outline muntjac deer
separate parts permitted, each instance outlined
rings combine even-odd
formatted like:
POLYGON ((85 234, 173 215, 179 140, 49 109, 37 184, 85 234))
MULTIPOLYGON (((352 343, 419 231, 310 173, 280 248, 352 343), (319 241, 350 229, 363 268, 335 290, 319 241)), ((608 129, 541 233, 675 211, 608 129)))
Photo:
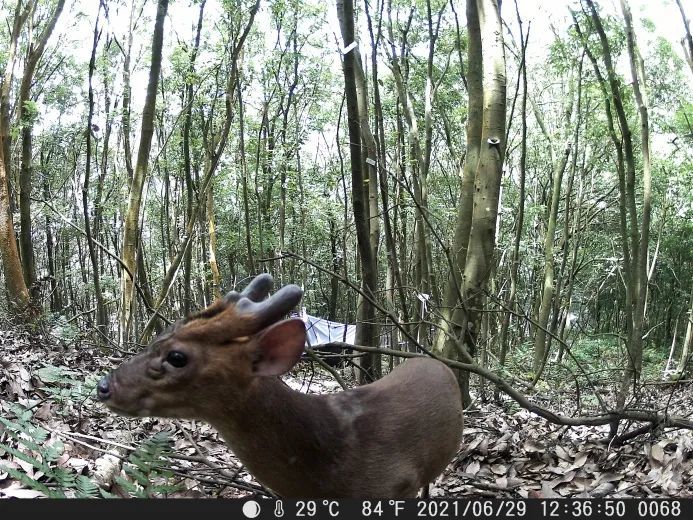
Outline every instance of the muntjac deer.
POLYGON ((201 419, 215 427, 250 473, 275 493, 286 498, 310 497, 383 498, 413 497, 441 473, 459 449, 463 423, 460 391, 452 371, 445 364, 430 358, 413 358, 374 383, 328 395, 304 394, 291 389, 277 377, 291 369, 300 358, 305 342, 305 325, 299 318, 280 321, 300 300, 303 292, 296 285, 287 285, 265 300, 273 282, 270 275, 260 275, 240 294, 234 291, 208 308, 177 323, 153 340, 144 352, 128 360, 98 383, 97 395, 112 411, 129 416, 151 416, 201 419))

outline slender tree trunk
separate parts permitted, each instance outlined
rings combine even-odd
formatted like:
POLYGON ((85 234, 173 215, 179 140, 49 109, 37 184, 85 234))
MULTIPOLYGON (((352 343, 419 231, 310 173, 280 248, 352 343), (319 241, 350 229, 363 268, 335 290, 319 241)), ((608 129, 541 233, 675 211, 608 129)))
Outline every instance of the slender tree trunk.
MULTIPOLYGON (((192 213, 195 202, 195 188, 192 171, 190 142, 191 138, 193 103, 193 81, 187 81, 185 86, 183 99, 185 115, 183 125, 182 143, 186 194, 186 222, 192 217, 192 213)), ((192 285, 191 281, 192 271, 192 248, 187 248, 183 263, 183 311, 186 316, 192 312, 192 285)), ((188 66, 187 74, 192 77, 195 72, 195 63, 198 52, 206 0, 200 3, 196 30, 188 66)))
POLYGON ((526 54, 530 29, 528 28, 526 38, 523 34, 523 24, 518 12, 518 21, 522 46, 521 71, 523 88, 520 113, 522 125, 521 130, 519 173, 519 188, 517 217, 515 223, 515 233, 513 243, 513 248, 510 263, 510 287, 506 301, 507 310, 503 316, 500 332, 500 344, 499 363, 501 367, 505 365, 507 353, 510 347, 508 339, 508 333, 512 312, 516 311, 517 305, 517 287, 520 258, 519 251, 524 225, 524 214, 525 206, 527 143, 527 77, 526 54))
MULTIPOLYGON (((28 104, 31 98, 31 88, 37 66, 44 53, 47 44, 65 4, 65 0, 58 0, 53 12, 35 43, 30 41, 24 69, 20 86, 18 104, 18 120, 22 129, 22 148, 19 184, 20 229, 19 238, 19 243, 25 282, 30 291, 32 300, 38 305, 39 288, 36 282, 36 272, 32 234, 31 203, 32 179, 32 134, 35 115, 28 110, 28 104)), ((28 36, 32 37, 32 30, 28 36)))
POLYGON ((363 2, 367 18, 371 43, 371 65, 373 80, 373 87, 374 107, 376 126, 379 181, 380 194, 382 203, 382 216, 384 228, 386 253, 392 286, 388 292, 390 301, 390 305, 394 307, 394 297, 391 292, 397 291, 399 305, 401 310, 402 322, 407 323, 409 319, 409 307, 404 289, 393 229, 392 219, 390 215, 390 206, 385 145, 384 121, 378 74, 378 49, 382 36, 382 11, 385 3, 380 1, 380 14, 378 21, 377 36, 373 34, 372 20, 370 14, 368 2, 363 2))
MULTIPOLYGON (((643 90, 645 83, 644 71, 635 40, 629 8, 625 2, 621 2, 626 28, 626 36, 634 92, 640 117, 643 175, 642 220, 639 226, 636 193, 636 163, 631 131, 624 107, 619 80, 616 74, 611 54, 611 48, 593 0, 586 0, 594 27, 598 35, 607 72, 609 92, 607 92, 607 82, 601 75, 596 59, 590 50, 574 15, 575 26, 586 52, 593 64, 605 99, 609 132, 616 148, 618 162, 622 244, 624 257, 625 305, 627 348, 626 366, 617 398, 617 409, 623 409, 631 385, 637 384, 640 377, 642 359, 645 301, 647 293, 647 263, 651 206, 651 182, 649 148, 649 130, 647 100, 643 90), (611 113, 611 100, 614 106, 621 133, 621 140, 616 134, 611 113)), ((616 420, 611 426, 611 436, 616 435, 618 424, 616 420)))
MULTIPOLYGON (((396 38, 392 20, 392 2, 388 0, 387 9, 388 22, 387 26, 390 44, 386 49, 399 101, 402 107, 407 129, 407 141, 414 161, 412 165, 412 182, 416 207, 414 231, 415 243, 415 287, 422 295, 418 300, 417 317, 419 321, 417 335, 419 342, 428 343, 428 327, 423 318, 430 298, 436 290, 433 278, 431 247, 426 219, 428 208, 428 174, 430 167, 432 140, 432 108, 437 86, 433 79, 433 58, 440 22, 445 5, 438 15, 437 23, 434 24, 430 3, 426 1, 428 30, 428 55, 426 71, 426 84, 424 98, 423 144, 420 135, 420 124, 415 112, 405 72, 407 65, 403 57, 398 55, 395 45, 396 38)), ((406 48, 408 33, 413 12, 412 7, 405 30, 401 30, 402 48, 406 48)))
POLYGON ((239 119, 238 153, 242 179, 242 192, 244 215, 244 227, 247 256, 247 272, 251 274, 256 272, 252 242, 252 233, 250 219, 250 213, 248 183, 248 171, 246 159, 244 132, 245 132, 244 108, 241 85, 239 81, 236 86, 237 92, 239 119))
POLYGON ((554 164, 554 168, 552 194, 549 212, 549 217, 544 244, 544 273, 538 317, 536 321, 536 332, 534 346, 533 371, 535 375, 535 382, 542 371, 546 350, 546 334, 554 291, 554 272, 555 268, 554 249, 554 244, 563 175, 569 158, 572 143, 569 141, 566 145, 564 151, 558 164, 554 164))
MULTIPOLYGON (((99 163, 99 175, 97 179, 96 194, 93 203, 94 207, 93 228, 93 234, 95 238, 104 242, 108 242, 101 238, 103 224, 104 202, 104 187, 108 173, 109 165, 110 140, 113 127, 113 118, 111 108, 111 97, 108 71, 102 70, 102 80, 104 96, 105 127, 99 163)), ((99 248, 99 259, 98 263, 100 271, 104 272, 103 251, 99 248)), ((111 40, 108 36, 105 43, 107 48, 111 40)), ((107 68, 106 63, 102 67, 107 68)))
MULTIPOLYGON (((505 133, 506 88, 505 61, 499 4, 494 0, 467 0, 468 37, 468 66, 467 81, 469 96, 469 112, 467 124, 467 154, 463 171, 452 256, 453 268, 450 272, 436 349, 447 357, 471 362, 481 324, 481 312, 484 301, 483 292, 492 270, 503 158, 505 133)), ((459 373, 459 380, 465 403, 470 403, 468 373, 459 373)))
MULTIPOLYGON (((461 170, 461 180, 455 228, 450 259, 452 263, 445 291, 443 306, 440 310, 441 318, 434 348, 441 355, 455 359, 471 360, 469 350, 470 344, 458 349, 461 343, 454 340, 460 338, 464 341, 466 325, 462 322, 466 317, 466 302, 462 299, 463 291, 463 275, 467 261, 469 243, 473 217, 472 212, 475 205, 475 180, 482 148, 482 125, 485 114, 482 47, 482 36, 476 0, 467 0, 466 6, 468 38, 467 51, 467 76, 468 108, 466 144, 467 152, 461 170)), ((458 378, 465 403, 470 403, 468 373, 458 372, 458 378)))
POLYGON ((212 293, 215 301, 221 299, 221 276, 218 266, 216 253, 217 249, 217 239, 215 217, 214 200, 211 182, 206 195, 207 205, 207 209, 206 213, 207 219, 209 239, 209 261, 212 277, 212 293))
POLYGON ((150 149, 153 135, 156 98, 161 66, 164 22, 168 6, 168 0, 158 0, 157 12, 152 43, 151 63, 146 97, 142 115, 142 125, 137 160, 130 188, 130 196, 124 222, 122 259, 124 267, 121 277, 121 286, 122 298, 120 319, 121 327, 121 344, 127 341, 133 328, 133 320, 135 316, 134 286, 137 269, 137 256, 140 240, 140 218, 143 187, 147 176, 150 149))
POLYGON ((638 239, 632 246, 638 250, 635 276, 637 280, 637 298, 634 310, 632 348, 631 354, 633 362, 634 374, 637 381, 642 370, 643 339, 643 332, 645 328, 645 310, 647 298, 648 274, 648 254, 650 238, 651 203, 651 169, 648 101, 645 89, 646 81, 644 66, 636 41, 630 9, 626 0, 620 0, 626 26, 627 46, 629 55, 633 89, 640 118, 640 128, 642 163, 643 192, 642 199, 642 219, 638 239))
POLYGON ((693 285, 689 297, 689 308, 688 312, 686 332, 682 347, 681 353, 675 377, 677 379, 681 378, 685 375, 691 356, 691 347, 693 344, 693 285))
POLYGON ((10 152, 11 141, 10 128, 10 95, 17 49, 20 33, 35 4, 31 2, 22 10, 22 2, 18 0, 13 23, 9 43, 5 57, 6 61, 5 69, 0 87, 0 256, 4 272, 10 312, 16 315, 23 313, 28 307, 30 300, 30 296, 25 280, 14 231, 11 206, 9 183, 12 176, 10 152))
MULTIPOLYGON (((368 234, 369 256, 362 258, 369 272, 362 277, 362 290, 374 300, 378 290, 378 248, 380 236, 380 226, 378 218, 378 177, 377 173, 378 159, 376 142, 370 127, 368 109, 369 98, 366 80, 361 61, 360 49, 356 47, 348 53, 349 59, 353 58, 353 66, 358 122, 360 126, 361 152, 359 158, 361 162, 363 201, 365 210, 364 217, 368 219, 365 228, 368 234)), ((380 337, 374 305, 360 294, 358 310, 360 314, 359 322, 363 323, 364 345, 378 346, 380 337)), ((359 381, 364 384, 381 377, 380 355, 374 354, 362 359, 359 381)), ((352 169, 352 185, 354 190, 359 185, 355 184, 352 169)), ((343 30, 342 35, 344 42, 348 41, 343 30)), ((351 161, 356 160, 352 154, 351 161)), ((347 97, 347 113, 348 111, 348 95, 347 97)), ((355 34, 353 41, 357 42, 355 34)))
POLYGON ((472 212, 472 224, 469 236, 469 242, 464 274, 463 291, 466 304, 466 331, 475 337, 478 332, 483 290, 491 271, 494 258, 495 237, 503 159, 506 107, 506 90, 505 59, 499 3, 494 0, 477 0, 476 4, 483 47, 483 113, 480 151, 474 186, 474 202, 472 212))
MULTIPOLYGON (((359 89, 358 74, 363 74, 360 64, 360 58, 357 46, 352 46, 351 50, 345 53, 343 62, 350 148, 352 181, 352 201, 361 271, 361 287, 366 297, 362 297, 360 301, 356 334, 356 343, 364 345, 376 346, 378 341, 375 309, 370 300, 375 300, 377 292, 377 268, 375 252, 372 246, 370 204, 369 175, 368 171, 364 172, 364 166, 367 157, 374 161, 375 149, 364 145, 363 131, 364 127, 363 112, 359 105, 366 102, 363 83, 359 89), (372 149, 373 155, 368 155, 372 149)), ((337 0, 337 10, 344 48, 348 48, 355 40, 353 0, 337 0)), ((359 382, 364 383, 377 379, 380 375, 380 355, 370 355, 362 358, 359 382)))
MULTIPOLYGON (((572 296, 574 291, 578 254, 582 240, 583 231, 581 228, 582 222, 583 206, 585 193, 584 184, 584 176, 585 172, 584 163, 584 150, 582 164, 580 167, 580 173, 577 202, 573 217, 572 232, 566 233, 566 236, 571 236, 572 240, 572 249, 570 261, 566 271, 568 278, 568 285, 565 298, 565 310, 559 330, 559 337, 561 341, 557 362, 561 364, 565 350, 564 344, 567 338, 567 333, 570 327, 568 321, 572 306, 572 296)), ((597 324, 596 331, 598 331, 599 325, 598 310, 597 312, 597 324)))
MULTIPOLYGON (((208 191, 213 177, 219 165, 223 153, 227 144, 233 117, 233 108, 240 68, 243 60, 243 45, 252 27, 259 5, 259 0, 251 7, 249 19, 242 32, 232 43, 232 48, 228 50, 228 57, 229 69, 224 90, 225 112, 222 126, 219 130, 217 135, 211 137, 209 145, 206 150, 206 157, 203 176, 199 181, 199 192, 205 195, 208 191)), ((159 322, 158 312, 165 300, 176 277, 187 250, 191 245, 194 227, 199 218, 203 218, 208 198, 203 195, 193 209, 192 216, 187 223, 183 240, 177 253, 172 259, 161 283, 161 287, 152 306, 153 311, 140 336, 140 342, 145 341, 150 335, 159 322)))
POLYGON ((89 64, 88 83, 88 113, 86 135, 85 177, 82 189, 82 202, 85 232, 93 278, 96 304, 96 326, 100 336, 96 339, 100 344, 107 333, 107 319, 100 278, 100 267, 93 241, 89 203, 89 191, 92 161, 92 126, 94 107, 93 77, 96 66, 96 54, 100 36, 99 23, 100 9, 94 26, 92 50, 89 64))
MULTIPOLYGON (((55 248, 54 239, 52 231, 52 220, 48 211, 45 216, 46 243, 47 265, 50 287, 50 308, 51 312, 61 312, 63 307, 61 290, 58 285, 57 278, 57 267, 55 257, 55 248)), ((50 200, 50 188, 47 175, 43 175, 42 182, 42 192, 45 200, 50 200)), ((42 171, 48 171, 45 168, 47 161, 42 152, 41 161, 42 171)))
POLYGON ((676 0, 677 5, 679 9, 684 26, 685 35, 681 42, 684 52, 686 60, 693 75, 693 37, 691 34, 690 23, 685 14, 681 0, 676 0))

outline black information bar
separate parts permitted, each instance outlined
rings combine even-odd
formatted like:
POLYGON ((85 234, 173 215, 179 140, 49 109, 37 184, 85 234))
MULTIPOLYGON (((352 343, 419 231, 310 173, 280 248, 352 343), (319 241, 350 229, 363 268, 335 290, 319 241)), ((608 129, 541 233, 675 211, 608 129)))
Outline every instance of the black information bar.
POLYGON ((96 515, 123 519, 123 515, 166 515, 166 520, 182 519, 189 520, 241 520, 245 519, 270 520, 328 520, 335 519, 360 520, 466 519, 481 520, 509 519, 548 520, 591 519, 598 520, 627 519, 693 519, 693 499, 530 499, 524 500, 478 499, 364 500, 273 500, 261 499, 217 500, 163 499, 141 500, 11 500, 0 500, 0 519, 55 518, 55 515, 96 515))

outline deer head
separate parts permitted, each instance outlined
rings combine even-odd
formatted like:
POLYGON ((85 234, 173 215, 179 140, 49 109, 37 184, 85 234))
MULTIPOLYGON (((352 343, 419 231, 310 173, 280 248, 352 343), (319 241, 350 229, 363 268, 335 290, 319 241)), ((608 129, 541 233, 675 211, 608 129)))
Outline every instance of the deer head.
POLYGON ((256 377, 280 375, 290 369, 300 358, 305 342, 305 327, 300 319, 280 320, 299 303, 303 291, 295 285, 284 286, 270 298, 265 299, 272 287, 273 279, 268 273, 256 277, 241 294, 232 290, 221 300, 202 311, 176 323, 155 338, 143 352, 127 361, 100 381, 97 387, 97 397, 116 413, 132 416, 150 416, 204 419, 215 413, 219 400, 225 400, 227 406, 245 395, 244 390, 256 377), (219 388, 224 388, 224 395, 218 395, 219 388))

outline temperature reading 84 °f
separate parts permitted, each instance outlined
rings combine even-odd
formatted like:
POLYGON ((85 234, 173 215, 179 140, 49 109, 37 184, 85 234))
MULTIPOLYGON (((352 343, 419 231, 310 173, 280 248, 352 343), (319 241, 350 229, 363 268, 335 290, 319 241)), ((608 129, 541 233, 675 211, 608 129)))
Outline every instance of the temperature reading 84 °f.
POLYGON ((315 517, 318 512, 319 507, 325 510, 331 517, 335 517, 339 516, 339 503, 335 501, 323 500, 322 502, 312 501, 297 501, 296 505, 297 509, 296 514, 297 517, 315 517))
POLYGON ((362 502, 361 513, 363 517, 368 518, 373 516, 378 517, 383 516, 383 505, 381 501, 374 501, 372 502, 367 500, 362 502))

